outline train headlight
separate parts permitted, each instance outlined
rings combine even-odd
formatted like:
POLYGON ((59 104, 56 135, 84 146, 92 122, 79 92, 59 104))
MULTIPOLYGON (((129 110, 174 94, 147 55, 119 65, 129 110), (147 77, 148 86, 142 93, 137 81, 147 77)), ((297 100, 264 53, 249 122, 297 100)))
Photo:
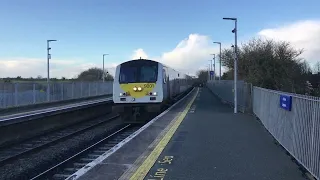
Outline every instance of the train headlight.
POLYGON ((134 87, 133 90, 136 91, 137 91, 137 87, 134 87))
POLYGON ((140 87, 138 87, 138 91, 141 91, 143 89, 140 87))
POLYGON ((157 92, 149 92, 148 95, 153 96, 157 96, 157 92))
POLYGON ((130 92, 123 92, 125 93, 120 93, 120 96, 130 96, 130 92))

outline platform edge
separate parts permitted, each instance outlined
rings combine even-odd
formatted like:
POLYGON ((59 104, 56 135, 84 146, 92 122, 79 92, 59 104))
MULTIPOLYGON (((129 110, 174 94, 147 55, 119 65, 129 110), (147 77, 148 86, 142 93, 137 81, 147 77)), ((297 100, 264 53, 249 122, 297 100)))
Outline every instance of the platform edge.
POLYGON ((184 120, 188 112, 195 100, 199 91, 199 88, 197 88, 197 91, 191 100, 185 108, 183 112, 179 114, 177 119, 174 123, 170 128, 161 139, 160 141, 156 146, 151 152, 149 155, 137 169, 130 178, 130 180, 140 180, 144 179, 144 178, 150 170, 153 165, 160 155, 178 128, 183 120, 184 120))
MULTIPOLYGON (((79 170, 68 177, 67 176, 66 180, 75 180, 81 177, 98 164, 102 162, 102 161, 106 159, 110 156, 127 143, 139 134, 145 129, 155 122, 157 120, 164 115, 181 102, 194 92, 195 88, 193 88, 188 94, 181 99, 166 110, 154 118, 149 122, 143 126, 138 130, 122 141, 99 157, 95 160, 89 163, 84 167, 80 169, 79 170)), ((196 94, 198 93, 197 91, 196 94)))

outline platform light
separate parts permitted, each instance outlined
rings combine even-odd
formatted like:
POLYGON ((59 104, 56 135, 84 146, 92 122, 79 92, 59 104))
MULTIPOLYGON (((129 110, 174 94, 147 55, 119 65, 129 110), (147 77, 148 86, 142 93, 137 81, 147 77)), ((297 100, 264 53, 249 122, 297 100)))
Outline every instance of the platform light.
POLYGON ((237 30, 238 32, 237 25, 237 20, 238 22, 237 18, 222 18, 225 20, 233 20, 235 24, 235 26, 233 30, 232 29, 232 33, 236 34, 235 35, 235 47, 234 54, 235 52, 234 67, 234 113, 237 113, 238 109, 237 111, 238 104, 237 95, 237 73, 238 73, 237 71, 238 67, 237 63, 238 59, 237 52, 237 30))
POLYGON ((51 50, 51 48, 49 44, 51 42, 58 41, 56 40, 47 40, 47 101, 50 101, 50 82, 49 67, 49 59, 51 59, 51 55, 49 51, 51 50))

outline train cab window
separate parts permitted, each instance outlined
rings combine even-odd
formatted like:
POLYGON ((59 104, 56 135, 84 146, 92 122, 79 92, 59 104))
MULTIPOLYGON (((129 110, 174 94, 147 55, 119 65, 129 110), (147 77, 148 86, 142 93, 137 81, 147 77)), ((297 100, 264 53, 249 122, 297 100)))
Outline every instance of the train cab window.
POLYGON ((137 68, 133 67, 122 67, 121 70, 120 77, 119 77, 120 82, 135 82, 136 77, 137 73, 137 68))
POLYGON ((156 81, 157 77, 156 76, 156 68, 152 66, 143 66, 142 68, 141 66, 140 81, 143 82, 152 82, 156 81))
POLYGON ((130 61, 122 64, 120 68, 119 81, 120 84, 127 83, 149 82, 155 82, 157 81, 158 71, 158 63, 156 62, 145 60, 133 60, 135 61, 130 61))

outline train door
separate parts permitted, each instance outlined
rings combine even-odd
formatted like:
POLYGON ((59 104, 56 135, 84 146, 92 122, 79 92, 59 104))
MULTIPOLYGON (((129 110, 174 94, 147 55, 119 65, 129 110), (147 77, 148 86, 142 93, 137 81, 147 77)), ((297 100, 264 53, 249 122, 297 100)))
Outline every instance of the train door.
POLYGON ((166 83, 167 92, 166 90, 167 96, 167 98, 170 99, 171 97, 170 82, 169 77, 169 73, 168 75, 164 69, 164 80, 166 83))
POLYGON ((166 73, 165 69, 163 69, 162 76, 162 80, 163 86, 162 84, 163 88, 163 95, 164 99, 167 99, 169 95, 168 92, 167 82, 168 83, 166 80, 166 73))

